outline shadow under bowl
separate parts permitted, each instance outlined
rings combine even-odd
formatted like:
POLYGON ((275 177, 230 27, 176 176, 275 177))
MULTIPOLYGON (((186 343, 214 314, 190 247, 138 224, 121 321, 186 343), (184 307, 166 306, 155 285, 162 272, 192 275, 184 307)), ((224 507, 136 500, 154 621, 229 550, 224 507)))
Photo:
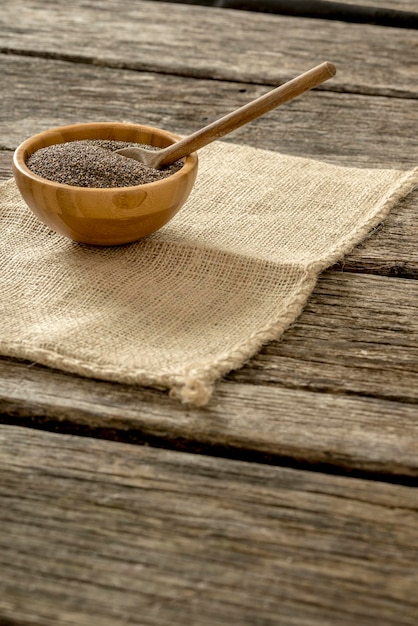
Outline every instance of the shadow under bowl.
POLYGON ((159 229, 175 215, 187 200, 196 178, 198 165, 197 153, 193 153, 183 159, 184 164, 181 169, 165 178, 151 183, 127 187, 96 188, 78 187, 52 181, 35 174, 27 167, 26 162, 30 155, 40 149, 54 144, 87 139, 101 139, 140 143, 163 148, 179 140, 178 136, 158 128, 126 123, 99 122, 78 124, 54 128, 40 133, 25 140, 16 150, 13 157, 13 174, 20 193, 28 206, 37 217, 54 231, 78 242, 95 245, 116 245, 132 242, 147 236, 159 229))

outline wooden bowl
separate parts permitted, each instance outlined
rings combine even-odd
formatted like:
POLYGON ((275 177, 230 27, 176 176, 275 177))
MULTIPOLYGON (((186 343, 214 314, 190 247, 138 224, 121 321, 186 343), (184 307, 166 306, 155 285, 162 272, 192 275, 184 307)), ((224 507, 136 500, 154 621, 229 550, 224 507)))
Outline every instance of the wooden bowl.
POLYGON ((183 168, 163 180, 136 186, 111 188, 86 188, 53 182, 35 174, 25 164, 30 155, 39 149, 54 144, 83 139, 107 139, 141 143, 165 148, 180 138, 163 130, 134 123, 86 123, 54 128, 30 137, 16 149, 13 159, 13 171, 16 183, 25 202, 38 218, 56 232, 79 242, 96 245, 114 245, 132 242, 153 233, 169 221, 180 209, 188 197, 197 175, 198 159, 195 152, 185 158, 183 168))

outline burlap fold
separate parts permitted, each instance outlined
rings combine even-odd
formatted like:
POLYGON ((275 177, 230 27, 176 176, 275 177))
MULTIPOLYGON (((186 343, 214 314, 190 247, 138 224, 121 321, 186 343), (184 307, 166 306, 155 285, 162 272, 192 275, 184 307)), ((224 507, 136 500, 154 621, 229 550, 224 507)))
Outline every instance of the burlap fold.
POLYGON ((343 256, 386 216, 392 206, 418 183, 418 171, 349 168, 247 147, 218 142, 201 150, 198 180, 187 204, 167 226, 146 240, 125 246, 106 248, 83 246, 51 232, 29 212, 12 179, 0 186, 0 269, 1 291, 0 316, 0 354, 23 358, 86 376, 115 381, 169 388, 172 395, 195 405, 206 405, 215 381, 230 370, 238 367, 266 342, 279 336, 301 311, 314 286, 319 272, 343 256))

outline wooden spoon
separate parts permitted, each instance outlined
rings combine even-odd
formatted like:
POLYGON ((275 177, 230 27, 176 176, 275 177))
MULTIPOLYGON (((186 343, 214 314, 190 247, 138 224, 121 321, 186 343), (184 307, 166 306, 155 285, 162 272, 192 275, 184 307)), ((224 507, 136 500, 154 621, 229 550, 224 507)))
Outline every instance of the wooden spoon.
POLYGON ((284 103, 317 86, 335 75, 336 69, 332 63, 326 62, 319 65, 232 112, 179 141, 163 149, 156 151, 143 148, 129 147, 115 151, 124 156, 141 162, 149 167, 158 169, 171 164, 258 117, 284 103))

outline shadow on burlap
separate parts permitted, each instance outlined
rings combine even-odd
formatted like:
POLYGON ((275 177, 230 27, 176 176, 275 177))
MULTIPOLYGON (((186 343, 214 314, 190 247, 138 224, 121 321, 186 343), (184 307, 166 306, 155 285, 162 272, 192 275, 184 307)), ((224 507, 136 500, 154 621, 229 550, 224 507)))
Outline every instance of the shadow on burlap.
POLYGON ((153 236, 130 245, 102 248, 78 244, 58 235, 37 220, 23 202, 12 179, 0 186, 1 254, 0 353, 95 378, 170 389, 171 396, 201 407, 209 401, 215 381, 232 369, 238 368, 267 341, 277 339, 300 313, 322 270, 340 259, 384 219, 392 207, 418 183, 418 171, 349 168, 216 141, 201 152, 198 179, 187 204, 169 224, 153 236))

